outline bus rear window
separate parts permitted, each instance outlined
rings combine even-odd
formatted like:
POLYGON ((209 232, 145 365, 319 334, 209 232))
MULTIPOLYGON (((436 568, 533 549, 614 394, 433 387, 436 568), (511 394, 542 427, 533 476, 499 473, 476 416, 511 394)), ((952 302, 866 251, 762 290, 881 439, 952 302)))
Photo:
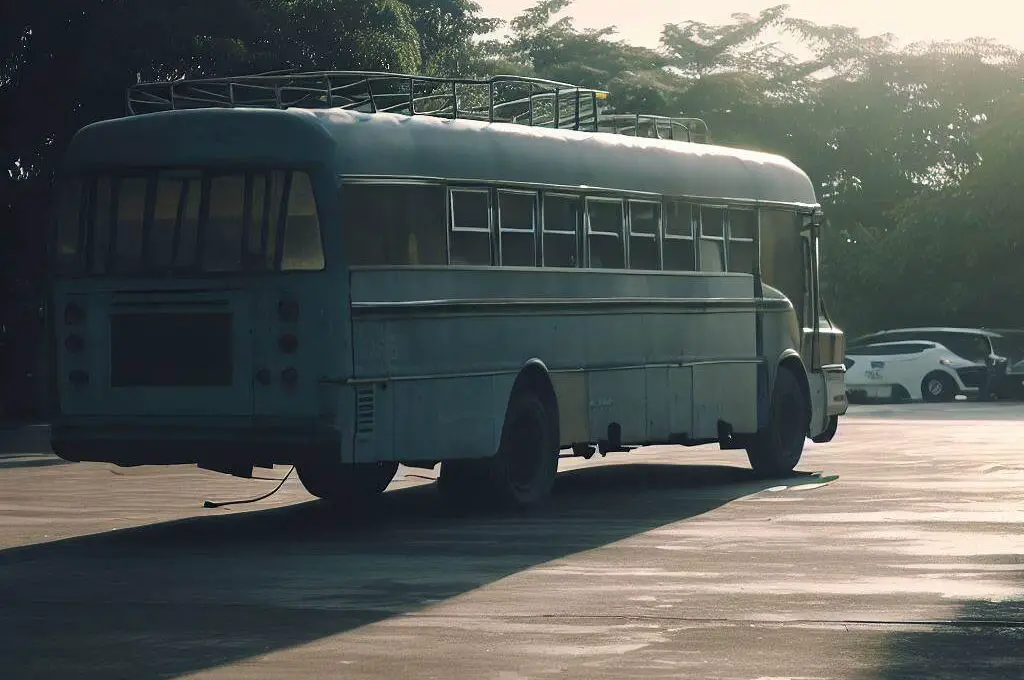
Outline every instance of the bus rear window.
POLYGON ((73 177, 62 185, 58 200, 56 254, 58 272, 63 274, 130 275, 181 270, 214 273, 248 273, 274 271, 319 270, 325 266, 318 213, 308 173, 293 171, 216 172, 193 170, 166 170, 146 173, 73 177))

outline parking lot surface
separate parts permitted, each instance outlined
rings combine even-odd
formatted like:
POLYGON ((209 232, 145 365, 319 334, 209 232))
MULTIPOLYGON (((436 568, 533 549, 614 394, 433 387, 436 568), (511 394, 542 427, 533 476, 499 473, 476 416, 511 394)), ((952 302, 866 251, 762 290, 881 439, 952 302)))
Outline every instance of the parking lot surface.
POLYGON ((47 452, 45 427, 0 430, 0 678, 98 678, 431 678, 479 680, 638 678, 765 679, 1024 678, 1024 404, 952 404, 854 407, 830 445, 808 444, 797 475, 785 480, 756 480, 742 452, 656 447, 589 461, 564 460, 553 500, 541 510, 525 514, 456 515, 439 503, 429 471, 404 469, 378 505, 360 516, 345 516, 314 501, 292 476, 277 494, 259 503, 205 510, 203 500, 253 497, 273 488, 289 469, 262 470, 255 481, 235 479, 187 467, 136 468, 64 463, 47 452))

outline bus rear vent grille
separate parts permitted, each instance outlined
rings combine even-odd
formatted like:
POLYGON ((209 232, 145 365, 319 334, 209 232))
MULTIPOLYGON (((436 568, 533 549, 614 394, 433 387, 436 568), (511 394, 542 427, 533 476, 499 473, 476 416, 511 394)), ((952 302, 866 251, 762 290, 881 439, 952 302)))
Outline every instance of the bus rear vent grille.
POLYGON ((363 385, 356 388, 356 436, 360 439, 368 439, 373 437, 375 416, 375 401, 374 386, 370 385, 363 385))

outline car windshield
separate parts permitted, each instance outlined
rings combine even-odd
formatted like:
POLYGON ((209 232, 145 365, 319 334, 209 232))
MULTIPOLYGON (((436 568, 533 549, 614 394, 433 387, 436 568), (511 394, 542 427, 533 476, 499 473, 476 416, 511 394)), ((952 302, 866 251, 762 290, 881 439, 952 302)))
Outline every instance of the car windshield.
POLYGON ((997 354, 1008 358, 1011 362, 1015 362, 1024 359, 1024 335, 1020 334, 1005 334, 992 338, 994 350, 997 354))

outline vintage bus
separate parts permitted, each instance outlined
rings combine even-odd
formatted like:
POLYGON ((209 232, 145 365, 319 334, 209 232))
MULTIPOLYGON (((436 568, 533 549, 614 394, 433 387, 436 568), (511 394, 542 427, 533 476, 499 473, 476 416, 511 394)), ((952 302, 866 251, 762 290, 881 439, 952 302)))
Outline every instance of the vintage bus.
POLYGON ((830 321, 819 295, 818 243, 821 215, 812 182, 797 166, 780 156, 654 136, 604 132, 596 92, 556 83, 547 110, 531 81, 524 116, 501 118, 493 79, 476 117, 460 111, 455 95, 448 109, 389 111, 371 97, 357 101, 323 75, 323 90, 301 83, 299 100, 288 102, 282 78, 257 81, 269 97, 255 103, 186 95, 237 90, 252 80, 182 81, 134 91, 135 100, 164 107, 86 126, 69 145, 60 178, 53 243, 52 322, 58 414, 52 425, 52 448, 63 459, 133 465, 190 464, 241 476, 274 464, 294 464, 304 486, 317 497, 348 502, 380 494, 401 465, 440 469, 438 487, 451 498, 530 506, 550 494, 560 455, 588 456, 652 444, 707 445, 745 449, 755 472, 786 476, 799 462, 806 438, 830 441, 846 408, 843 333, 830 321))

